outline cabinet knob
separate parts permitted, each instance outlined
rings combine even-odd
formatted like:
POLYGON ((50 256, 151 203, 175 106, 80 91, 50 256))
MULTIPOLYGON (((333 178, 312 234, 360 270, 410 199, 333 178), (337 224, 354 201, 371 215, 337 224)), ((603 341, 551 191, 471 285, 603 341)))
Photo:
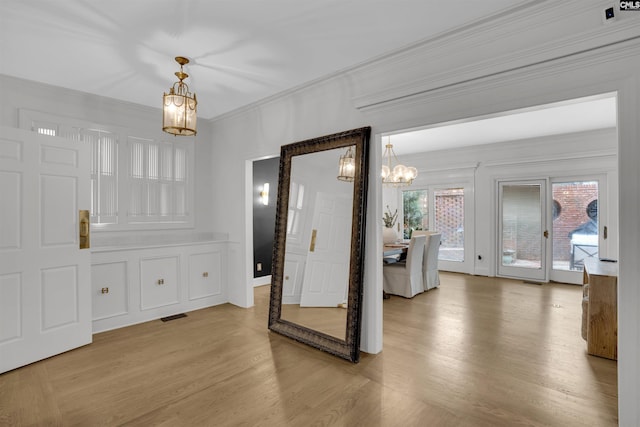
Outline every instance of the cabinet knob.
POLYGON ((163 285, 164 283, 164 279, 158 279, 157 282, 158 285, 163 285))
POLYGON ((289 275, 285 276, 285 280, 289 280, 289 276, 287 276, 289 275))
POLYGON ((203 272, 202 275, 204 277, 208 277, 209 276, 208 272, 203 272))
POLYGON ((104 287, 102 288, 101 289, 101 294, 107 294, 109 293, 109 289, 108 287, 104 287))

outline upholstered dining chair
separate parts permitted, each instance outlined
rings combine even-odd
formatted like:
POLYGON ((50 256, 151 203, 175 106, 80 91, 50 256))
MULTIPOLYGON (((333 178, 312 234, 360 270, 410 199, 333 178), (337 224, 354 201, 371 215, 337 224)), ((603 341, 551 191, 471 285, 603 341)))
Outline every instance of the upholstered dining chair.
POLYGON ((423 270, 424 290, 427 291, 436 287, 439 287, 440 283, 438 268, 438 261, 439 249, 441 241, 441 234, 434 231, 427 231, 417 230, 412 233, 412 236, 424 235, 427 236, 424 256, 423 261, 423 270))
POLYGON ((383 265, 383 288, 385 293, 395 295, 411 298, 419 293, 424 292, 423 277, 422 269, 425 246, 426 236, 416 236, 411 238, 407 252, 406 261, 383 265))

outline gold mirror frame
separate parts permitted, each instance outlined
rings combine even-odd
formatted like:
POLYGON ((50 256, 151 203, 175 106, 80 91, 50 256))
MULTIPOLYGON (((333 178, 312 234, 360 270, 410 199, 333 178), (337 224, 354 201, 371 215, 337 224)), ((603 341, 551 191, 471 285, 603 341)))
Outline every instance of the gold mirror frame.
MULTIPOLYGON (((365 223, 368 181, 368 169, 370 127, 365 127, 281 146, 278 193, 269 316, 269 329, 280 334, 355 363, 359 361, 361 328, 365 238, 365 223), (341 339, 281 318, 282 310, 283 278, 287 231, 287 225, 292 159, 296 156, 355 146, 355 172, 353 184, 353 200, 347 302, 346 329, 345 339, 341 339)), ((336 157, 336 174, 338 163, 336 157)))

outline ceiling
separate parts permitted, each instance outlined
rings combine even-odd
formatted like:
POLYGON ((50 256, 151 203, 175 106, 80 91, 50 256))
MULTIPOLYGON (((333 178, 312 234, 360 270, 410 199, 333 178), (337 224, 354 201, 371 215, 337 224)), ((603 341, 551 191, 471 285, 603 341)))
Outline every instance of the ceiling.
POLYGON ((446 2, 439 0, 325 0, 315 1, 293 0, 114 0, 108 1, 74 0, 1 0, 0 5, 0 73, 62 87, 159 108, 162 94, 177 80, 174 74, 179 68, 174 56, 186 56, 192 61, 184 69, 190 76, 186 81, 199 98, 198 115, 202 118, 212 118, 289 89, 351 67, 411 44, 539 0, 469 0, 446 2))

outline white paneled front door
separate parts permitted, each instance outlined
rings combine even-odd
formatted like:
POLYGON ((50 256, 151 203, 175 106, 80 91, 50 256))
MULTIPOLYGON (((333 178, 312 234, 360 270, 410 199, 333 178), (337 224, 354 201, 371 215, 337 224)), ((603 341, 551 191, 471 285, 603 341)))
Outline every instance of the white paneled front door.
POLYGON ((89 343, 92 339, 91 312, 90 254, 88 249, 79 249, 79 210, 88 209, 90 195, 89 146, 83 143, 13 128, 0 127, 0 373, 13 369, 89 343))

